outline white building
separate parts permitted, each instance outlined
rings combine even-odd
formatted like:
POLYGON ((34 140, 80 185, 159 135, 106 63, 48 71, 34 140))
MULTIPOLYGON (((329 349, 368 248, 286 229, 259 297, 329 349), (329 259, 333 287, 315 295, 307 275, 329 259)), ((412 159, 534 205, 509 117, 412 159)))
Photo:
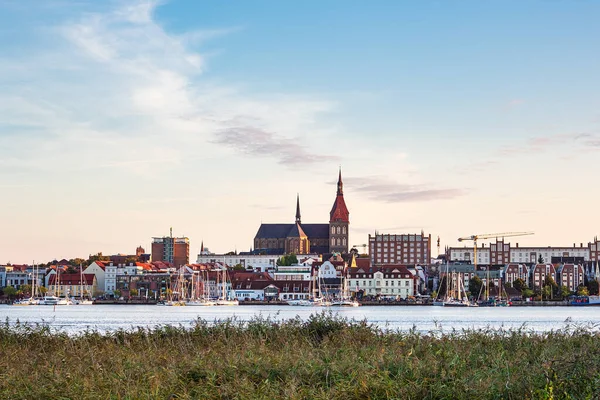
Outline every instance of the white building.
POLYGON ((349 285, 351 293, 356 293, 362 290, 365 296, 379 296, 385 298, 400 298, 404 299, 415 295, 415 277, 405 266, 397 265, 385 265, 373 270, 366 270, 360 267, 351 268, 349 274, 349 285))
MULTIPOLYGON (((84 269, 83 274, 91 274, 95 275, 96 279, 96 289, 99 293, 103 293, 107 292, 106 283, 106 266, 112 264, 112 263, 96 261, 91 263, 88 267, 84 269)), ((114 285, 113 288, 114 291, 114 285)))
MULTIPOLYGON (((231 266, 240 265, 247 269, 256 269, 264 272, 275 269, 277 265, 277 261, 282 257, 279 255, 234 255, 204 254, 200 253, 197 257, 197 263, 201 264, 206 263, 224 263, 231 266)), ((308 255, 297 255, 300 264, 305 264, 309 265, 316 260, 320 260, 320 256, 315 254, 310 254, 308 255)))
POLYGON ((281 281, 291 280, 300 281, 307 281, 311 280, 311 276, 312 266, 308 265, 307 266, 301 265, 294 265, 290 266, 278 266, 276 271, 272 272, 272 276, 274 280, 281 281))

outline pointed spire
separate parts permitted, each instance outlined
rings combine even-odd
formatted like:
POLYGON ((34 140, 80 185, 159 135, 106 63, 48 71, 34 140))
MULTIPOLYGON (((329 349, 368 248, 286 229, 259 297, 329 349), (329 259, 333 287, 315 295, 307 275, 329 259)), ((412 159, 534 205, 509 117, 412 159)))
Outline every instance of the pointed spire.
POLYGON ((204 252, 204 248, 203 241, 202 239, 200 252, 203 253, 204 252))
POLYGON ((337 186, 337 195, 343 195, 343 185, 341 171, 341 165, 339 168, 339 174, 337 186))
POLYGON ((297 194, 297 201, 296 214, 296 218, 295 216, 296 223, 301 224, 300 203, 299 205, 299 194, 297 194))

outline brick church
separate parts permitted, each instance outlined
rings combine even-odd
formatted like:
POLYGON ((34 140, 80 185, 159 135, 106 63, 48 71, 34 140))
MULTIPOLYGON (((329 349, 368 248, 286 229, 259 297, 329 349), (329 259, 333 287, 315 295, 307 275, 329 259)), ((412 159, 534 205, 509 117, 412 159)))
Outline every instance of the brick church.
POLYGON ((340 169, 337 187, 337 194, 330 213, 329 223, 305 224, 301 222, 299 196, 297 199, 295 223, 287 224, 283 223, 271 224, 261 224, 254 239, 254 253, 263 252, 269 254, 317 254, 348 253, 349 212, 344 200, 342 176, 340 169))

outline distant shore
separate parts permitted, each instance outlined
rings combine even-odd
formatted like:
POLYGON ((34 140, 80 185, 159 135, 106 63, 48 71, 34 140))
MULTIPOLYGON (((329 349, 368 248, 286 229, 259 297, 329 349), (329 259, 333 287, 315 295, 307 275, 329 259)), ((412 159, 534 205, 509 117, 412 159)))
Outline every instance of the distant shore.
MULTIPOLYGON (((532 307, 573 306, 569 301, 516 301, 511 303, 511 307, 532 307)), ((365 302, 360 302, 362 306, 433 306, 433 302, 412 302, 402 301, 398 302, 380 301, 363 301, 365 302)), ((153 300, 145 300, 132 299, 128 300, 96 300, 93 304, 104 305, 155 305, 158 303, 153 300)), ((240 301, 240 306, 254 306, 258 305, 265 306, 290 306, 286 301, 256 301, 251 300, 249 301, 240 301)))

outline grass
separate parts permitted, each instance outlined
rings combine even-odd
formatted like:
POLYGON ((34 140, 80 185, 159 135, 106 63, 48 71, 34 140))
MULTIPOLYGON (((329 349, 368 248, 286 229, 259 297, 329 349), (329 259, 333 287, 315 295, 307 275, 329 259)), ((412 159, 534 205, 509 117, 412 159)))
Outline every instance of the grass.
POLYGON ((232 319, 216 323, 198 322, 191 328, 169 326, 101 334, 92 330, 76 336, 53 332, 47 326, 5 325, 0 327, 0 399, 376 399, 600 399, 600 336, 590 329, 574 328, 540 334, 519 330, 486 330, 420 334, 413 332, 385 332, 363 321, 350 321, 328 314, 317 314, 304 321, 299 319, 280 321, 258 317, 248 323, 232 319))

